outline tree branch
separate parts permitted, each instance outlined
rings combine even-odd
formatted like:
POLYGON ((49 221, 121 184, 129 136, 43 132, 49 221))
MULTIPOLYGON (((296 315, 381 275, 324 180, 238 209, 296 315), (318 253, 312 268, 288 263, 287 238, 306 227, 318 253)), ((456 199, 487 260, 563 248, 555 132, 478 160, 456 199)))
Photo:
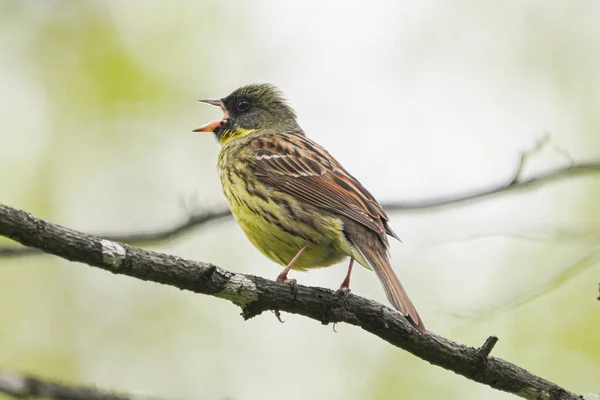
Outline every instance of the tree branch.
POLYGON ((521 191, 530 190, 553 182, 561 178, 581 176, 593 174, 600 172, 600 161, 595 162, 580 163, 554 169, 538 174, 526 179, 516 178, 512 175, 509 182, 490 186, 491 187, 477 189, 471 192, 464 193, 453 196, 441 197, 429 200, 421 200, 410 202, 402 202, 386 203, 383 208, 390 211, 418 211, 432 208, 441 207, 477 200, 511 191, 521 191))
MULTIPOLYGON (((523 166, 529 156, 534 152, 539 150, 546 141, 542 138, 532 150, 522 153, 516 170, 505 182, 454 195, 411 201, 403 201, 382 203, 383 208, 388 212, 403 211, 419 211, 459 204, 482 199, 511 191, 515 192, 529 190, 548 184, 562 178, 572 177, 593 174, 600 172, 600 161, 584 163, 575 163, 564 167, 560 167, 523 179, 522 174, 523 166)), ((117 241, 141 246, 154 244, 178 237, 196 228, 202 227, 214 221, 232 217, 229 210, 208 211, 192 215, 187 219, 167 228, 153 232, 139 232, 116 234, 95 234, 110 241, 117 241)), ((18 246, 0 246, 0 257, 16 257, 41 253, 38 249, 18 246)))
POLYGON ((26 399, 36 397, 53 400, 155 400, 157 399, 137 394, 135 395, 119 395, 91 387, 73 386, 46 380, 36 377, 22 375, 14 373, 0 372, 0 393, 4 393, 16 398, 21 398, 26 399))
MULTIPOLYGON (((155 244, 161 242, 179 237, 185 234, 195 228, 206 225, 211 222, 221 219, 231 217, 230 210, 222 210, 220 211, 210 211, 193 215, 186 220, 166 229, 149 232, 145 232, 118 234, 102 234, 96 235, 110 241, 116 241, 134 244, 139 246, 155 244)), ((42 253, 39 249, 31 247, 11 246, 0 246, 0 257, 16 257, 42 253)))
POLYGON ((285 311, 305 316, 325 324, 343 322, 360 327, 366 331, 433 364, 455 372, 479 383, 529 399, 573 400, 583 398, 504 360, 488 356, 495 339, 490 339, 479 349, 459 344, 431 333, 421 335, 397 312, 377 302, 354 295, 340 296, 328 289, 298 285, 292 290, 289 285, 254 276, 234 273, 208 263, 197 262, 134 247, 79 232, 47 222, 27 213, 0 204, 0 235, 8 237, 24 245, 33 247, 68 260, 87 264, 114 273, 173 286, 182 289, 226 299, 239 306, 245 319, 252 318, 267 310, 285 311))

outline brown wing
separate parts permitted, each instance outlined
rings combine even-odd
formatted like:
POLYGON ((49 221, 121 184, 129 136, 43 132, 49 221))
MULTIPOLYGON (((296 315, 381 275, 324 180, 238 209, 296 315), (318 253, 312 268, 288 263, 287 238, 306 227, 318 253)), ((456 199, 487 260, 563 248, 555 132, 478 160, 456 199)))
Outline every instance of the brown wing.
POLYGON ((378 233, 384 242, 386 233, 398 239, 397 235, 388 227, 388 217, 373 196, 322 147, 305 136, 296 134, 283 133, 265 135, 254 139, 251 143, 256 155, 254 168, 257 179, 267 185, 312 205, 349 218, 378 233))

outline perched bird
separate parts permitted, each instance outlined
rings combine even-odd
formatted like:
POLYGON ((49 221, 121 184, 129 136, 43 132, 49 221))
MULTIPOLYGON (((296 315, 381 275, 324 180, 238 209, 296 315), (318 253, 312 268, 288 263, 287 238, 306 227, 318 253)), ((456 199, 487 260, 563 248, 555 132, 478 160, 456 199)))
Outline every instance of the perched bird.
POLYGON ((388 235, 399 239, 389 226, 387 216, 379 204, 361 183, 346 171, 325 149, 307 137, 298 124, 296 114, 275 86, 268 84, 251 84, 238 89, 223 99, 199 101, 222 108, 224 115, 223 120, 208 122, 194 132, 213 132, 221 147, 218 159, 218 170, 224 193, 233 215, 249 239, 265 256, 286 267, 278 276, 277 282, 296 283, 286 276, 291 269, 301 270, 330 266, 350 256, 348 272, 338 291, 348 293, 352 268, 354 260, 375 272, 380 281, 391 304, 399 311, 422 333, 426 330, 420 317, 390 265, 388 235))

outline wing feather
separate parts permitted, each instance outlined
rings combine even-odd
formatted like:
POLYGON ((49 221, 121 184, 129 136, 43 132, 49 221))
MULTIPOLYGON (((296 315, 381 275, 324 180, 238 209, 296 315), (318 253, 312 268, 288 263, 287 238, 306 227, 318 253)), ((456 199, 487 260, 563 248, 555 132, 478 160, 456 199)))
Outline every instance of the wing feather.
POLYGON ((330 212, 347 217, 374 231, 387 243, 385 237, 386 233, 397 238, 394 232, 390 229, 387 216, 375 198, 322 147, 305 136, 291 133, 277 133, 262 136, 253 140, 252 145, 256 155, 254 169, 257 178, 263 183, 307 203, 330 212))

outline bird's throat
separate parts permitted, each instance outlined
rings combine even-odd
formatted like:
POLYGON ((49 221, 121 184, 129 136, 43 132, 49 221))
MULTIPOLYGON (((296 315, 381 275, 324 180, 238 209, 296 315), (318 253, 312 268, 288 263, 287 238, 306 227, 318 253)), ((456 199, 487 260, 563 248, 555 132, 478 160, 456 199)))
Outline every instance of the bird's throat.
POLYGON ((235 140, 242 138, 256 132, 256 129, 246 129, 238 127, 219 127, 214 130, 215 136, 220 145, 223 146, 228 143, 235 140))

